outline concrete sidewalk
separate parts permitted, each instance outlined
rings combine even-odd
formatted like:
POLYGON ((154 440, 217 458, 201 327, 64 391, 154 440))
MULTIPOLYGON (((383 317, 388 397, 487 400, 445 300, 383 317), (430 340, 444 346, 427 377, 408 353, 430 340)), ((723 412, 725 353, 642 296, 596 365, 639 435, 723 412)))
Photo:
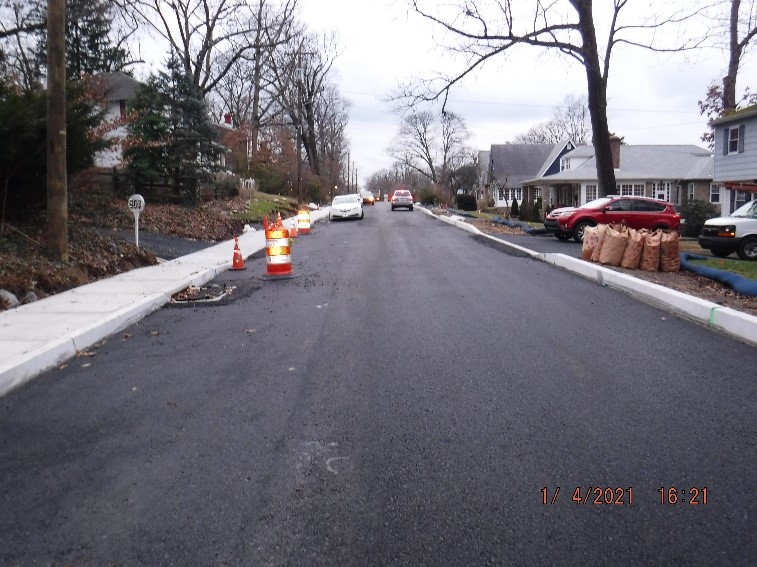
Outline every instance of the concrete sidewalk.
POLYGON ((622 273, 600 265, 558 253, 539 253, 484 233, 460 217, 437 216, 424 208, 417 208, 432 217, 505 247, 517 254, 539 260, 570 271, 593 281, 601 286, 620 290, 648 303, 732 336, 757 347, 757 317, 622 273))
MULTIPOLYGON (((172 295, 189 287, 203 285, 231 267, 235 240, 230 240, 155 266, 140 268, 83 286, 13 309, 0 312, 0 397, 39 374, 58 365, 101 340, 129 326, 169 302, 172 295)), ((245 258, 265 248, 265 235, 263 230, 245 233, 239 237, 239 246, 245 258)), ((311 223, 328 217, 328 208, 311 212, 311 223)), ((287 219, 284 226, 290 226, 292 219, 287 219)))

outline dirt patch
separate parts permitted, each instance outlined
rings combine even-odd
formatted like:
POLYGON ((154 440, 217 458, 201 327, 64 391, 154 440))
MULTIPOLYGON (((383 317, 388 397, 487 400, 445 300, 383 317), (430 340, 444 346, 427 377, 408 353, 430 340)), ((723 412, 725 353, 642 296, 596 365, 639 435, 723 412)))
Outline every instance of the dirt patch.
MULTIPOLYGON (((19 221, 6 221, 0 236, 0 290, 6 290, 21 298, 31 293, 41 298, 140 267, 158 264, 158 258, 149 250, 104 234, 102 229, 121 231, 134 229, 134 218, 122 200, 96 195, 74 193, 69 195, 69 262, 54 261, 47 253, 46 219, 44 213, 19 221)), ((172 204, 148 204, 140 218, 140 231, 211 241, 224 241, 242 233, 243 222, 231 217, 232 212, 244 208, 241 198, 215 201, 194 209, 172 204)))

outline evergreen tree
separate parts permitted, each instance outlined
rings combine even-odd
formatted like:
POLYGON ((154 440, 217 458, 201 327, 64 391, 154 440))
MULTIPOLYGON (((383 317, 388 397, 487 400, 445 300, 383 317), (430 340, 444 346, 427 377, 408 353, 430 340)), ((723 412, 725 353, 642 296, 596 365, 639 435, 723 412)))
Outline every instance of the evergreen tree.
POLYGON ((519 220, 526 221, 530 220, 531 210, 531 206, 528 198, 524 198, 520 206, 518 216, 519 220))
POLYGON ((211 179, 222 148, 215 141, 215 134, 209 119, 206 104, 200 90, 195 86, 177 61, 173 60, 168 63, 168 72, 151 79, 135 100, 133 108, 138 117, 130 126, 124 157, 127 161, 127 173, 137 188, 160 178, 171 178, 175 193, 181 196, 186 204, 195 205, 200 201, 200 184, 211 179))
MULTIPOLYGON (((27 209, 44 209, 46 205, 47 139, 47 100, 45 91, 23 92, 0 80, 0 180, 1 196, 4 209, 12 213, 27 209)), ((67 144, 67 170, 69 175, 92 166, 95 154, 110 144, 93 133, 104 117, 104 112, 99 105, 87 97, 85 85, 71 82, 66 88, 67 144)))
POLYGON ((510 218, 518 218, 519 216, 519 209, 517 200, 514 197, 510 208, 510 218))
POLYGON ((542 198, 538 197, 533 207, 530 220, 533 222, 541 222, 542 218, 541 217, 541 212, 543 204, 542 198))
MULTIPOLYGON (((66 71, 68 80, 80 80, 87 75, 122 70, 128 62, 129 54, 125 49, 113 44, 110 34, 113 19, 112 12, 116 7, 108 0, 66 0, 66 71)), ((36 58, 40 67, 44 68, 46 64, 47 44, 45 36, 38 45, 36 58)))

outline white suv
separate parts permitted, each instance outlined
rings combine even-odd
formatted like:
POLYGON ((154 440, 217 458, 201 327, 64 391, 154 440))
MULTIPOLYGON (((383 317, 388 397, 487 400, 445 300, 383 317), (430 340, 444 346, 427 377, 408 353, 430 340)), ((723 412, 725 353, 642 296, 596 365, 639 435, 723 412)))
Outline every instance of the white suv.
POLYGON ((757 200, 753 200, 740 207, 728 216, 710 219, 705 222, 698 240, 701 247, 710 250, 716 257, 726 257, 735 251, 741 260, 757 260, 757 200))

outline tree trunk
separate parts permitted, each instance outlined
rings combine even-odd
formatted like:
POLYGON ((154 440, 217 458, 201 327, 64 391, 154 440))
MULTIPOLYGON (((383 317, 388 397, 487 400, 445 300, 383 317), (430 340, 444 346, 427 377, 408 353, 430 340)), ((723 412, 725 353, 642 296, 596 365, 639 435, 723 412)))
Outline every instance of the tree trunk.
POLYGON ((48 245, 49 252, 57 259, 68 262, 67 172, 66 153, 65 46, 65 0, 48 0, 48 52, 47 56, 48 78, 47 124, 48 136, 47 159, 47 217, 48 245))
POLYGON ((593 141, 598 181, 598 193, 601 197, 616 193, 616 183, 610 146, 610 136, 607 118, 607 79, 603 74, 599 59, 595 28, 593 20, 592 9, 590 0, 572 2, 579 15, 579 21, 580 31, 583 43, 582 51, 587 78, 588 105, 591 118, 593 141))
POLYGON ((731 0, 731 6, 729 26, 729 55, 728 70, 726 75, 723 79, 723 105, 722 110, 724 116, 736 110, 736 82, 742 49, 738 39, 738 17, 740 5, 740 0, 731 0))

